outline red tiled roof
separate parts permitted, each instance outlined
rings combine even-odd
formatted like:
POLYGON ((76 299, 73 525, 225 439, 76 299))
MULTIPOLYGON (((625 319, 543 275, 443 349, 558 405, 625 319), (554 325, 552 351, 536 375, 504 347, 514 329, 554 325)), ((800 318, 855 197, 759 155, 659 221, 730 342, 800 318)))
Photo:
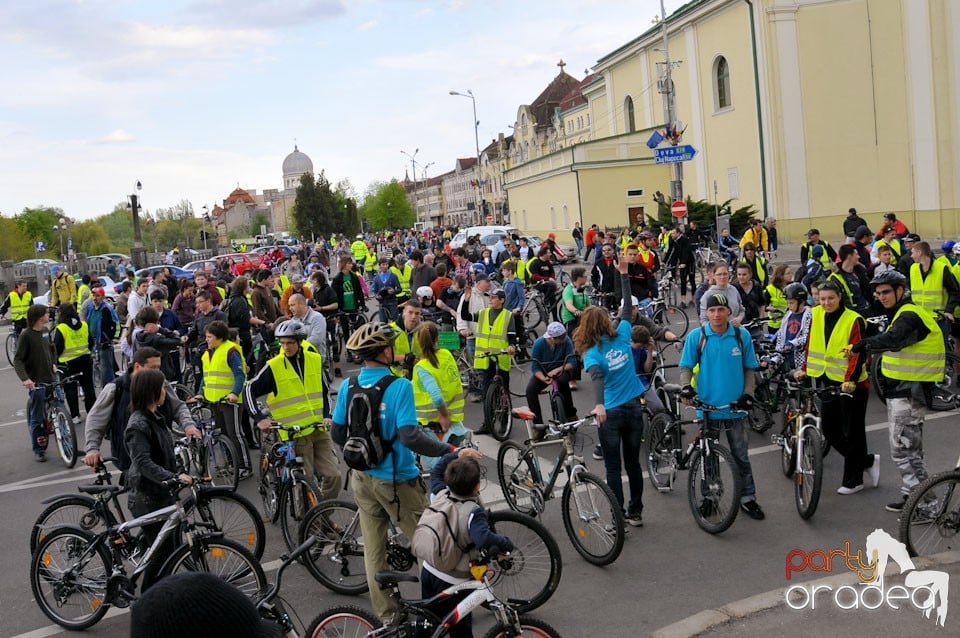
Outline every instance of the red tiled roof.
POLYGON ((244 203, 255 205, 255 200, 248 192, 243 189, 238 187, 224 200, 224 208, 228 208, 240 201, 244 203))
POLYGON ((536 124, 536 128, 538 132, 552 125, 552 117, 554 109, 560 106, 561 100, 580 85, 580 81, 562 70, 531 104, 530 109, 536 124))
POLYGON ((458 158, 457 163, 461 170, 466 170, 474 167, 477 162, 477 158, 473 157, 468 158, 458 158))
POLYGON ((594 81, 599 76, 596 74, 591 74, 587 76, 565 95, 560 102, 559 107, 561 111, 565 111, 575 107, 586 103, 587 101, 582 92, 583 88, 594 81))

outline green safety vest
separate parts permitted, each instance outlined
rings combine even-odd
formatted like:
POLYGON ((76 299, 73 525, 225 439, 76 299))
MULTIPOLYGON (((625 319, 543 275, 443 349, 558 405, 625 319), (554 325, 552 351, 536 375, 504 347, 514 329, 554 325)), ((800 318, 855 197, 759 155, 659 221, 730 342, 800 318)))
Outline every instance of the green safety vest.
MULTIPOLYGON (((267 402, 272 416, 286 426, 298 425, 307 428, 298 433, 292 438, 300 438, 313 433, 318 428, 310 427, 321 423, 323 419, 322 359, 318 353, 304 350, 304 376, 302 381, 295 369, 288 362, 285 354, 281 352, 267 362, 273 374, 276 385, 276 393, 267 395, 267 402)), ((283 430, 279 430, 281 440, 287 440, 290 436, 283 430)))
POLYGON ((22 296, 14 290, 9 294, 10 302, 10 307, 11 319, 15 321, 26 318, 28 309, 32 301, 32 292, 26 291, 22 296))
POLYGON ((82 306, 84 302, 92 296, 92 291, 89 285, 85 284, 81 284, 78 290, 78 306, 82 306))
MULTIPOLYGON (((806 374, 814 379, 825 375, 828 379, 838 382, 844 382, 849 362, 842 349, 849 344, 850 333, 860 315, 848 308, 844 308, 827 342, 824 337, 825 323, 825 309, 818 305, 812 309, 811 325, 808 344, 808 353, 806 363, 806 374)), ((861 382, 867 378, 867 368, 863 367, 859 378, 854 381, 861 382)))
POLYGON ((933 261, 925 279, 922 275, 920 263, 913 263, 910 268, 910 281, 911 301, 917 305, 931 312, 935 310, 944 311, 947 300, 947 293, 943 284, 943 275, 946 268, 944 262, 933 261))
POLYGON ((451 422, 462 422, 464 418, 465 396, 459 371, 456 363, 451 353, 447 350, 437 350, 438 367, 433 366, 426 358, 419 360, 414 369, 414 397, 418 421, 422 425, 438 421, 441 413, 434 405, 431 397, 418 380, 419 375, 429 374, 435 378, 439 386, 450 417, 451 422))
MULTIPOLYGON (((776 309, 785 312, 789 308, 783 291, 775 286, 771 283, 766 286, 766 290, 770 298, 770 305, 776 309)), ((768 324, 771 329, 779 329, 782 323, 782 319, 770 320, 768 324)))
POLYGON ((235 343, 226 341, 212 351, 208 349, 202 354, 203 396, 207 401, 216 402, 226 397, 232 392, 234 384, 234 374, 229 365, 228 358, 229 352, 235 350, 241 354, 241 360, 243 359, 241 347, 235 343))
POLYGON ((883 353, 881 361, 881 371, 884 376, 890 379, 906 381, 920 381, 939 382, 943 380, 944 374, 945 347, 942 332, 931 313, 912 303, 904 303, 896 313, 888 329, 893 326, 904 311, 912 311, 920 317, 929 333, 923 340, 897 351, 883 353))
POLYGON ((411 291, 411 286, 412 268, 407 262, 402 269, 396 266, 390 267, 390 271, 396 275, 400 283, 402 294, 409 296, 411 291))
POLYGON ((276 291, 281 293, 287 288, 291 285, 290 280, 286 275, 280 275, 277 279, 277 283, 275 287, 276 291))
MULTIPOLYGON (((486 370, 490 364, 490 357, 480 358, 480 354, 502 351, 509 348, 508 333, 508 318, 512 313, 504 309, 498 315, 491 326, 490 321, 490 308, 483 308, 480 313, 477 323, 477 329, 474 368, 480 370, 486 370)), ((511 360, 509 355, 501 354, 496 357, 498 369, 505 372, 511 369, 511 360)))
POLYGON ((75 330, 65 324, 57 324, 57 330, 62 334, 64 341, 64 350, 58 358, 58 362, 65 363, 90 353, 88 341, 89 334, 86 322, 81 322, 80 328, 75 330))

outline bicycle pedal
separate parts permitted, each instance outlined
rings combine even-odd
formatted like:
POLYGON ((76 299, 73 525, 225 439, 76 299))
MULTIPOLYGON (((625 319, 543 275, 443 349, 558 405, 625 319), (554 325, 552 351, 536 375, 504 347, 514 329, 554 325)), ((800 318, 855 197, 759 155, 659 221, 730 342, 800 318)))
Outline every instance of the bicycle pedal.
POLYGON ((774 445, 782 446, 784 445, 785 437, 779 434, 771 435, 771 440, 774 445))

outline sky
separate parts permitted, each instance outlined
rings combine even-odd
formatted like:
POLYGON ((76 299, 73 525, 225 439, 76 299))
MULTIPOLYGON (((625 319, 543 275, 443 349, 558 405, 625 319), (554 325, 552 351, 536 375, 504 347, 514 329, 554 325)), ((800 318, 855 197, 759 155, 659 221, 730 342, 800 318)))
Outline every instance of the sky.
MULTIPOLYGON (((281 162, 296 144, 333 183, 348 178, 359 196, 375 180, 403 179, 412 163, 401 151, 416 155, 418 178, 452 171, 456 158, 476 156, 471 101, 448 92, 472 90, 475 97, 481 149, 501 132, 509 136, 519 105, 531 103, 559 71, 556 63, 563 58, 566 72, 581 80, 598 59, 650 28, 660 9, 660 0, 392 1, 364 0, 3 0, 0 4, 0 66, 5 72, 0 98, 0 213, 9 216, 33 206, 60 207, 69 218, 86 219, 108 213, 142 182, 141 204, 147 212, 188 199, 197 211, 220 202, 238 185, 246 189, 282 188, 281 162)), ((667 13, 681 6, 680 0, 667 0, 667 13)))

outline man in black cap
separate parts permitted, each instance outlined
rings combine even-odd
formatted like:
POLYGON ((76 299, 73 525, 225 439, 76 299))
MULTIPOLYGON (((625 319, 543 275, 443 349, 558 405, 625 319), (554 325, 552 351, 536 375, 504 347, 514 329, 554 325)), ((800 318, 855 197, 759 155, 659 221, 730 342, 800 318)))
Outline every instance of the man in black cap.
POLYGON ((859 216, 855 208, 851 207, 848 211, 848 216, 843 223, 843 229, 845 237, 854 237, 859 228, 867 226, 866 221, 859 216))
POLYGON ((807 233, 808 241, 801 246, 800 258, 801 263, 805 264, 810 256, 810 251, 812 247, 819 244, 823 247, 824 252, 820 260, 826 272, 830 272, 837 258, 837 254, 827 241, 820 239, 820 231, 816 228, 811 228, 807 233))
POLYGON ((877 234, 876 239, 882 238, 885 233, 887 228, 891 227, 895 229, 897 239, 904 240, 909 233, 908 227, 901 221, 897 219, 896 215, 892 212, 884 213, 884 222, 877 234))
POLYGON ((874 260, 872 256, 871 251, 868 247, 872 239, 872 232, 865 224, 857 229, 854 235, 854 240, 853 245, 857 252, 860 264, 869 270, 872 266, 874 260))
POLYGON ((912 249, 917 243, 921 241, 921 237, 915 233, 908 233, 903 238, 904 250, 896 265, 896 270, 909 279, 911 265, 915 263, 912 257, 912 249))

